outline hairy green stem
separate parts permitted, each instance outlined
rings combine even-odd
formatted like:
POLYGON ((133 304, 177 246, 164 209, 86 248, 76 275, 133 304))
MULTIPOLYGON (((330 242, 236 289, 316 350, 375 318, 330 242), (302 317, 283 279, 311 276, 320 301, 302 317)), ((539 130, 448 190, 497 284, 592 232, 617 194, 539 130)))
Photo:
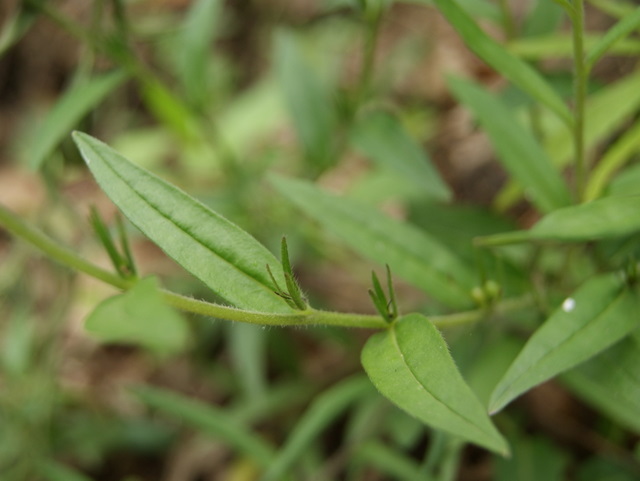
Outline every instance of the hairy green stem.
MULTIPOLYGON (((203 301, 184 296, 170 291, 163 291, 164 300, 170 305, 184 311, 225 320, 272 326, 292 326, 325 325, 360 328, 383 329, 390 325, 378 315, 330 312, 309 308, 289 314, 268 313, 249 311, 203 301)), ((17 215, 0 205, 0 224, 15 236, 27 241, 54 260, 61 264, 100 280, 117 288, 125 290, 133 286, 136 279, 125 279, 82 258, 74 251, 62 245, 41 231, 27 224, 17 215)), ((520 309, 528 304, 526 299, 508 299, 494 306, 492 310, 480 309, 445 315, 429 317, 432 322, 441 329, 480 321, 490 313, 497 313, 520 309)))
POLYGON ((10 233, 27 241, 58 262, 72 269, 82 272, 113 286, 122 289, 126 289, 132 286, 133 281, 126 280, 85 260, 76 254, 73 250, 61 245, 41 231, 27 224, 19 217, 0 204, 0 225, 3 225, 10 233))
POLYGON ((570 13, 572 24, 574 75, 574 118, 573 133, 575 180, 575 200, 579 203, 583 201, 587 176, 587 170, 584 140, 585 110, 585 105, 588 76, 589 75, 586 60, 584 45, 585 26, 584 21, 584 0, 573 0, 573 9, 570 13))

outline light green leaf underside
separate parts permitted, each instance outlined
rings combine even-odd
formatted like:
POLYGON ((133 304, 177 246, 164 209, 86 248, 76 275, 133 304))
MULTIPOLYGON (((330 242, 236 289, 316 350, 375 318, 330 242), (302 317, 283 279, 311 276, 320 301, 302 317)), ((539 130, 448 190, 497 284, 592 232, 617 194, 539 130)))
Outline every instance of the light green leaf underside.
POLYGON ((621 339, 639 325, 637 314, 640 307, 640 297, 636 289, 629 288, 620 274, 614 273, 593 278, 586 283, 559 307, 545 323, 534 333, 493 392, 490 403, 490 412, 497 412, 512 400, 533 387, 589 359, 621 339))
POLYGON ((433 2, 461 36, 467 46, 483 60, 499 72, 510 81, 554 112, 567 124, 572 124, 572 116, 561 98, 537 72, 528 65, 510 53, 496 41, 484 32, 460 6, 454 0, 435 0, 433 2))
POLYGON ((34 135, 33 141, 28 152, 28 163, 31 168, 38 169, 46 158, 51 154, 56 147, 88 112, 96 107, 108 94, 114 90, 127 78, 126 74, 120 71, 110 73, 96 77, 72 86, 67 90, 48 113, 34 135))
POLYGON ((439 301, 452 307, 467 308, 471 306, 469 291, 474 285, 473 275, 466 266, 445 247, 426 233, 408 224, 391 219, 372 207, 344 198, 339 198, 325 193, 311 183, 277 176, 272 176, 271 181, 280 193, 302 210, 340 238, 356 251, 376 262, 389 265, 393 274, 401 277, 419 287, 439 301))
POLYGON ((479 243, 483 245, 495 245, 503 243, 512 243, 532 241, 536 240, 545 241, 579 242, 618 237, 640 231, 640 195, 630 195, 601 198, 585 204, 560 209, 545 216, 529 230, 494 235, 480 238, 479 243))
POLYGON ((562 377, 562 381, 573 391, 588 403, 618 422, 640 434, 640 331, 636 330, 633 335, 629 336, 619 343, 605 351, 595 358, 568 372, 562 377))
POLYGON ((279 281, 284 285, 279 267, 279 262, 269 251, 245 231, 189 196, 181 190, 133 164, 103 143, 85 134, 75 132, 73 137, 84 159, 103 190, 130 220, 137 227, 179 264, 203 282, 216 293, 233 304, 241 308, 274 313, 288 313, 292 312, 283 300, 276 295, 266 269, 268 263, 279 281))
POLYGON ((387 330, 374 335, 368 340, 362 353, 362 364, 373 383, 381 393, 407 412, 432 427, 443 430, 503 455, 508 453, 508 445, 490 421, 483 406, 461 376, 440 333, 427 318, 419 314, 411 314, 400 319, 387 330))
POLYGON ((184 319, 177 313, 163 302, 157 279, 152 276, 139 281, 130 289, 124 293, 109 298, 98 305, 86 320, 85 327, 89 332, 104 341, 131 343, 144 346, 161 354, 169 354, 178 352, 186 347, 189 337, 189 329, 184 319))
POLYGON ((351 141, 357 150, 361 152, 387 171, 387 175, 396 175, 405 182, 421 189, 426 197, 438 201, 447 201, 451 199, 452 193, 448 187, 443 181, 420 145, 411 137, 397 118, 385 112, 374 112, 357 121, 351 133, 351 141))
POLYGON ((505 105, 493 95, 473 82, 459 78, 451 77, 448 82, 460 102, 471 110, 489 136, 502 164, 525 189, 531 199, 542 211, 547 212, 570 204, 570 195, 562 178, 549 157, 530 132, 524 128, 505 105))

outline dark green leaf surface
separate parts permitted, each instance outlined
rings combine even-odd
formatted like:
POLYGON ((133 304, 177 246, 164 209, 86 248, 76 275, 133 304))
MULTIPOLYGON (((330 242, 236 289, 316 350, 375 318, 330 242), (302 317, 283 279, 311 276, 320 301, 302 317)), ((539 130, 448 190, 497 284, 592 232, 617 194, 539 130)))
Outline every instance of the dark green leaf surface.
POLYGON ((542 211, 547 212, 569 205, 570 195, 562 178, 543 149, 530 132, 523 127, 508 108, 497 98, 473 82, 454 77, 449 79, 449 84, 458 99, 471 110, 489 136, 503 165, 524 188, 532 200, 542 211))
POLYGON ((126 75, 122 72, 113 72, 70 87, 58 101, 47 115, 34 136, 34 140, 30 146, 28 157, 28 162, 31 168, 38 169, 42 163, 85 115, 99 104, 103 99, 126 79, 126 75))
POLYGON ((533 387, 589 359, 618 341, 639 325, 638 314, 640 307, 640 297, 636 289, 630 288, 620 274, 614 273, 593 278, 586 283, 560 306, 544 324, 534 333, 493 392, 490 404, 490 412, 497 412, 512 400, 533 387))
POLYGON ((634 333, 588 362, 566 373, 562 378, 563 383, 567 385, 584 400, 603 413, 640 435, 640 330, 636 329, 634 333))
POLYGON ((171 308, 164 303, 161 294, 158 289, 158 282, 156 278, 150 277, 138 281, 130 290, 107 299, 98 305, 86 320, 85 328, 92 334, 107 342, 122 342, 142 345, 161 354, 169 354, 178 352, 185 347, 189 339, 189 330, 183 318, 171 308))
POLYGON ((510 243, 526 242, 533 240, 571 242, 579 242, 618 237, 640 231, 640 195, 628 195, 602 198, 580 205, 563 208, 548 214, 530 229, 526 231, 518 231, 479 238, 478 243, 482 245, 496 245, 510 243))
POLYGON ((506 442, 490 421, 483 406, 461 376, 442 336, 426 317, 419 314, 411 314, 399 319, 386 331, 373 335, 366 344, 361 357, 362 363, 371 380, 381 393, 407 412, 430 426, 449 432, 469 441, 506 456, 509 450, 506 442))
MULTIPOLYGON (((74 138, 86 162, 99 184, 111 199, 138 228, 183 267, 197 277, 215 292, 238 307, 272 313, 291 313, 290 309, 283 300, 274 293, 274 287, 266 269, 267 263, 274 268, 280 263, 269 251, 245 231, 175 187, 133 164, 103 143, 85 134, 74 132, 74 138)), ((276 279, 284 285, 280 272, 275 272, 276 279)))
POLYGON ((570 124, 572 121, 572 117, 565 104, 559 96, 536 71, 510 53, 496 41, 487 35, 473 20, 469 15, 464 12, 454 0, 433 0, 439 10, 455 28, 469 48, 473 51, 482 59, 516 85, 556 113, 564 122, 570 124))
POLYGON ((343 240, 354 249, 372 260, 381 264, 388 264, 392 272, 424 290, 436 299, 452 307, 467 308, 471 306, 469 291, 474 285, 474 278, 468 267, 464 264, 449 250, 426 233, 408 224, 389 218, 372 207, 344 198, 339 198, 325 193, 312 184, 302 181, 273 176, 272 182, 280 192, 297 206, 343 240))
POLYGON ((451 191, 441 178, 422 148, 408 133, 396 117, 384 112, 375 112, 358 121, 354 127, 351 136, 351 141, 357 149, 387 171, 387 175, 395 175, 402 178, 406 182, 413 184, 421 189, 428 198, 438 201, 447 201, 451 199, 451 191))

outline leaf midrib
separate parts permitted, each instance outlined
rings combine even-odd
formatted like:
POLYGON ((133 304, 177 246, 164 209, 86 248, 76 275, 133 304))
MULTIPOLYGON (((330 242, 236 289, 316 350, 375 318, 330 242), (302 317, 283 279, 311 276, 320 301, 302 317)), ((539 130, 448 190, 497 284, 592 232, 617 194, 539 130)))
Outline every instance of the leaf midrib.
MULTIPOLYGON (((480 431, 482 433, 489 436, 492 440, 495 437, 493 432, 488 432, 479 426, 465 415, 452 408, 449 404, 446 403, 426 388, 418 378, 414 371, 406 361, 403 351, 400 348, 395 330, 395 326, 389 329, 392 337, 392 342, 399 353, 403 363, 415 381, 434 399, 449 411, 480 431)), ((429 320, 424 322, 430 322, 429 320)))
MULTIPOLYGON (((237 266, 192 234, 189 230, 179 223, 173 218, 163 212, 159 207, 137 192, 127 180, 107 161, 102 159, 99 153, 90 143, 85 141, 85 144, 94 154, 116 177, 120 179, 137 198, 151 207, 155 212, 190 238, 237 271, 254 282, 269 293, 274 293, 273 289, 259 281, 247 272, 237 266)), ((194 199, 191 199, 194 206, 209 215, 210 213, 206 207, 194 199)), ((171 188, 172 186, 161 179, 153 177, 140 169, 143 175, 147 175, 157 182, 162 183, 171 188)), ((200 280, 204 280, 200 276, 188 271, 200 280)), ((181 195, 184 195, 182 191, 178 190, 181 195)), ((132 220, 137 227, 139 225, 132 220)), ((139 169, 136 165, 134 169, 139 169)))

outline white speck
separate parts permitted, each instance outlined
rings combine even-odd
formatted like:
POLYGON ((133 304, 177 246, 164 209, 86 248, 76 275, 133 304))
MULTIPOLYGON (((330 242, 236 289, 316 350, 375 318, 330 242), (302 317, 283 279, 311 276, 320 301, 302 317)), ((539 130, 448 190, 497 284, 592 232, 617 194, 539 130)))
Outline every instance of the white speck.
POLYGON ((567 312, 571 312, 575 309, 576 303, 574 299, 572 298, 568 298, 563 302, 562 307, 563 311, 567 312))

